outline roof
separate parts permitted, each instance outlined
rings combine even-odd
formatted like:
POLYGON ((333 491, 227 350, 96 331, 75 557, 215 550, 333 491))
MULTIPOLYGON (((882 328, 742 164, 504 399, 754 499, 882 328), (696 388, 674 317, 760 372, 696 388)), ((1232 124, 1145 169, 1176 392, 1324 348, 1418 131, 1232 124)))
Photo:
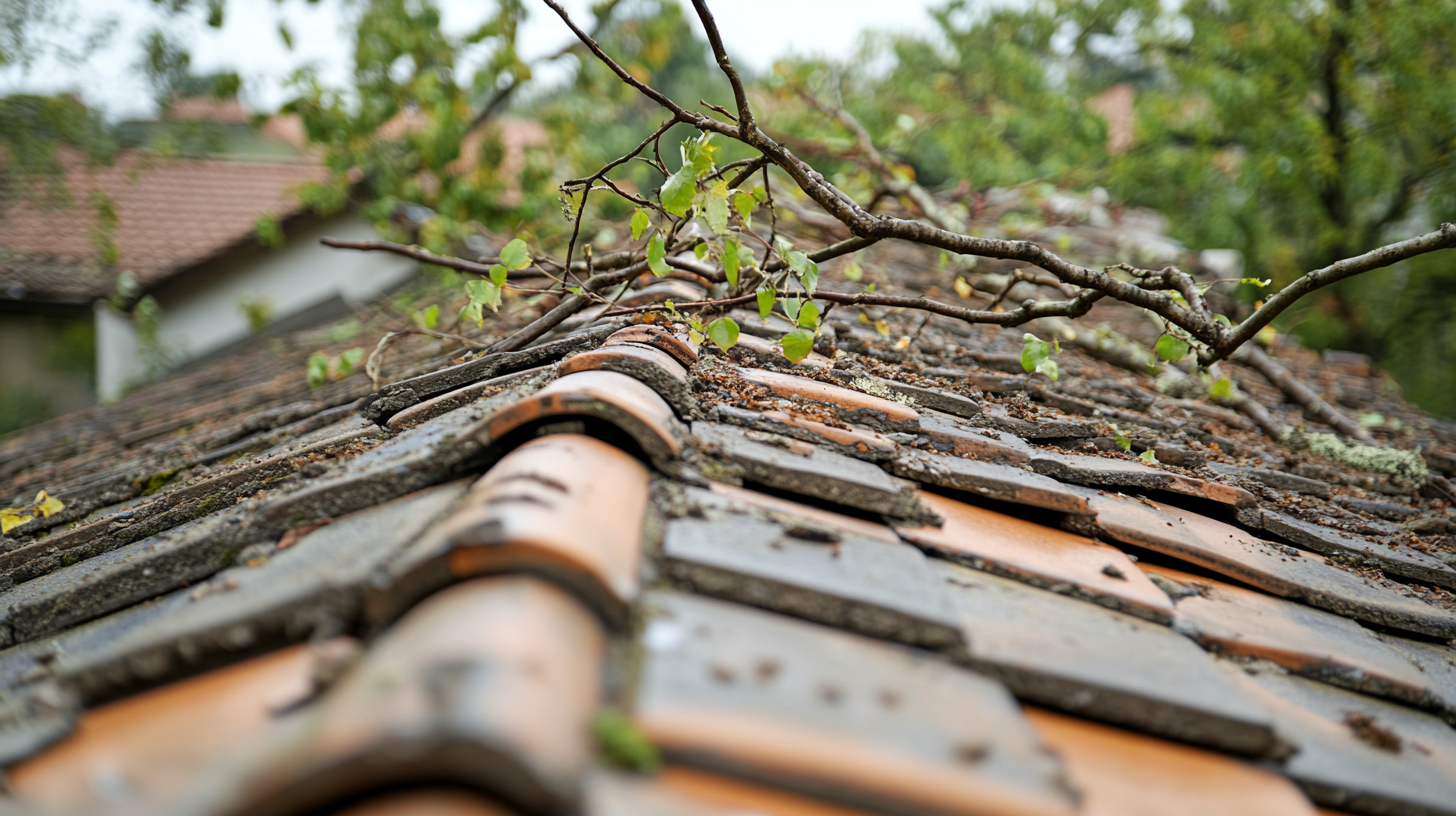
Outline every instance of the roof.
MULTIPOLYGON (((1158 392, 1148 378, 1067 343, 1057 383, 1020 372, 1020 333, 884 313, 888 335, 836 309, 816 355, 791 365, 771 342, 784 322, 745 317, 743 342, 726 354, 659 320, 586 319, 520 352, 478 356, 412 336, 390 352, 379 390, 359 373, 314 391, 303 390, 303 358, 329 334, 301 336, 0 440, 0 475, 25 499, 42 486, 66 502, 66 511, 15 528, 0 555, 0 759, 9 767, 4 805, 22 813, 879 814, 1456 813, 1456 590, 1450 501, 1436 487, 1273 443, 1231 411, 1158 392)), ((1377 435, 1421 434, 1434 469, 1452 447, 1448 431, 1402 403, 1367 361, 1276 348, 1281 360, 1332 398, 1387 417, 1377 435)), ((904 291, 926 290, 936 261, 890 248, 864 262, 904 291)), ((681 300, 700 281, 644 282, 681 300)))
POLYGON ((48 205, 43 197, 22 198, 7 208, 0 219, 0 297, 19 300, 95 298, 112 293, 119 273, 130 273, 143 289, 253 240, 258 219, 267 216, 285 218, 302 210, 297 191, 306 183, 324 181, 328 170, 314 161, 263 161, 224 159, 165 159, 130 150, 121 152, 111 166, 93 167, 74 154, 62 152, 69 204, 48 205), (111 237, 119 253, 110 271, 98 265, 96 190, 106 195, 118 221, 111 237))

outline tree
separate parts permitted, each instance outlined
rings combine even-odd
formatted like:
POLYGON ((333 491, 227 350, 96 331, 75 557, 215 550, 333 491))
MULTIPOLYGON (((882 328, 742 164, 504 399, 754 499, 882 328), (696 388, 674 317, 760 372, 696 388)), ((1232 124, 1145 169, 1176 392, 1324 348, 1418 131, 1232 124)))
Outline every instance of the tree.
MULTIPOLYGON (((720 311, 737 304, 757 302, 764 313, 780 302, 786 317, 801 327, 783 339, 784 354, 795 361, 808 354, 818 323, 818 301, 848 305, 880 305, 922 310, 975 323, 1014 326, 1045 317, 1081 318, 1096 302, 1109 297, 1145 309, 1163 322, 1166 332, 1157 345, 1157 356, 1175 362, 1190 354, 1200 366, 1213 367, 1230 358, 1249 363, 1346 436, 1369 438, 1358 426, 1325 404, 1249 343, 1275 318, 1310 293, 1376 269, 1456 245, 1456 226, 1444 223, 1435 231, 1326 264, 1291 281, 1237 323, 1210 308, 1206 285, 1176 267, 1145 271, 1122 264, 1101 269, 1080 266, 1032 242, 982 238, 957 230, 951 219, 927 211, 930 222, 874 213, 760 127, 744 80, 732 65, 705 0, 692 2, 719 68, 733 91, 733 110, 702 101, 709 114, 687 107, 628 71, 553 0, 544 0, 599 61, 627 86, 663 109, 666 119, 632 149, 588 175, 561 183, 574 227, 562 262, 537 259, 541 267, 557 267, 570 294, 539 320, 496 344, 495 350, 517 349, 626 279, 648 270, 659 275, 669 272, 669 256, 688 250, 720 267, 726 290, 722 296, 694 304, 677 304, 673 310, 720 311), (1040 269, 1064 292, 1065 300, 1027 301, 1012 310, 970 309, 928 299, 864 292, 850 294, 818 290, 818 264, 885 240, 910 241, 958 255, 1021 261, 1040 269), (752 228, 752 218, 761 203, 772 207, 770 186, 743 188, 762 171, 766 183, 770 166, 785 175, 805 195, 847 229, 851 238, 807 252, 772 234, 766 239, 752 228), (627 201, 636 207, 632 220, 633 238, 645 243, 593 268, 572 265, 592 192, 627 201), (614 183, 612 174, 640 157, 664 177, 654 196, 637 194, 614 183), (702 135, 682 142, 677 168, 661 158, 660 140, 674 125, 688 124, 702 135), (750 149, 749 157, 719 165, 714 137, 750 149)), ((838 120, 859 135, 861 159, 892 180, 897 176, 856 118, 841 110, 838 120)), ((502 251, 499 263, 481 270, 495 286, 505 285, 509 271, 531 263, 523 244, 502 251)), ((738 333, 726 316, 706 325, 696 316, 686 316, 690 328, 727 348, 738 333)), ((1026 366, 1053 376, 1043 342, 1028 334, 1026 366)))

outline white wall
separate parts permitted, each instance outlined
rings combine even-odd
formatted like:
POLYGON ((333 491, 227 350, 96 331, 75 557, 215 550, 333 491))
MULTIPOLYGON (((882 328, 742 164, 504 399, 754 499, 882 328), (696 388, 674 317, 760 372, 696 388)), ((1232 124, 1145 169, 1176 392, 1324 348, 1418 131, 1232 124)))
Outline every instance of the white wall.
MULTIPOLYGON (((178 365, 250 337, 251 331, 240 305, 246 300, 266 297, 272 304, 271 320, 278 321, 340 296, 350 304, 363 303, 411 278, 418 270, 414 261, 385 253, 330 249, 317 243, 322 236, 356 240, 377 238, 371 224, 353 214, 291 230, 282 250, 263 249, 189 273, 158 288, 154 293, 162 308, 158 334, 159 344, 178 365)), ((103 328, 102 307, 98 307, 98 393, 103 400, 116 398, 126 386, 139 382, 145 374, 146 364, 138 358, 134 334, 130 346, 126 348, 119 329, 103 328), (106 347, 112 340, 119 343, 114 351, 106 347)))
POLYGON ((144 379, 145 366, 139 355, 137 337, 133 324, 128 316, 115 311, 104 298, 94 302, 96 350, 96 391, 98 399, 107 402, 118 399, 128 386, 144 379))

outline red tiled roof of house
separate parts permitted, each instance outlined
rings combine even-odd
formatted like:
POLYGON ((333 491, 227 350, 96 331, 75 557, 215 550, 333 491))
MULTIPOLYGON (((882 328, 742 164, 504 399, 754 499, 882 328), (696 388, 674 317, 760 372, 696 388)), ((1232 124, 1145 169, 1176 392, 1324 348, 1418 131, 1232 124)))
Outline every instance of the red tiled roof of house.
POLYGON ((73 153, 62 157, 67 168, 65 184, 71 199, 70 206, 49 206, 34 197, 17 201, 0 216, 0 296, 13 298, 96 297, 111 292, 116 274, 129 271, 142 286, 149 286, 250 239, 260 216, 286 217, 301 210, 297 192, 305 184, 326 179, 327 169, 313 162, 244 161, 225 159, 162 159, 127 150, 111 166, 91 167, 73 153), (118 215, 113 240, 119 253, 111 274, 98 271, 97 210, 92 191, 103 192, 118 215))

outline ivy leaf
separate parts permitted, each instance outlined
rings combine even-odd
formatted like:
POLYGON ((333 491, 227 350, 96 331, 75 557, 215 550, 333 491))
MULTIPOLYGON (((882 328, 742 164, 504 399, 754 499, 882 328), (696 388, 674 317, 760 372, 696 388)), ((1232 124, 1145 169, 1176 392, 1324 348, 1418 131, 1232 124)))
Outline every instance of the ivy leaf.
POLYGON ((734 208, 738 213, 743 222, 744 228, 751 229, 751 219, 754 211, 758 205, 758 201, 749 193, 738 191, 733 196, 732 201, 734 208))
POLYGON ((739 244, 737 238, 729 238, 724 245, 724 269, 727 282, 730 287, 736 287, 738 283, 740 266, 739 251, 739 244))
POLYGON ((972 294, 972 289, 968 282, 961 276, 957 276, 954 283, 954 289, 957 295, 962 298, 970 298, 972 294))
POLYGON ((862 280, 863 275, 863 271, 858 261, 852 259, 848 265, 844 268, 843 273, 846 278, 853 282, 858 282, 862 280))
POLYGON ((1119 430, 1115 424, 1112 428, 1114 432, 1114 441, 1117 448, 1123 451, 1128 451, 1131 447, 1131 438, 1119 430))
POLYGON ((736 344, 739 336, 739 328, 736 322, 725 316, 712 321, 707 328, 707 337, 721 350, 726 352, 736 344))
POLYGON ((1214 321, 1222 325, 1226 328, 1232 328, 1232 324, 1230 320, 1227 316, 1220 314, 1216 314, 1214 317, 1214 321))
POLYGON ((1156 343, 1155 350, 1159 359, 1174 363, 1181 361, 1187 354, 1190 348, 1188 342, 1169 334, 1162 334, 1156 343))
POLYGON ((1137 457, 1144 462, 1150 464, 1158 464, 1158 460, 1156 458, 1154 450, 1150 447, 1137 457))
POLYGON ((429 330, 433 330, 437 327, 440 310, 438 304, 434 304, 418 313, 417 322, 420 327, 429 330))
POLYGON ((473 323, 479 328, 483 323, 483 303, 473 300, 463 307, 459 316, 459 321, 473 323))
POLYGON ((51 496, 44 490, 39 490, 32 504, 32 511, 37 518, 44 518, 63 511, 66 507, 61 501, 51 496))
POLYGON ((771 289, 759 289, 756 294, 761 320, 766 321, 771 311, 775 301, 775 292, 771 289))
POLYGON ((500 263, 509 269, 521 269, 530 265, 531 261, 525 241, 516 237, 502 248, 500 255, 500 263))
POLYGON ((708 246, 704 243, 700 243, 694 246, 693 250, 695 258, 702 261, 708 254, 708 246))
POLYGON ((349 376, 357 365, 362 361, 364 353, 363 349, 356 347, 339 354, 337 369, 339 380, 349 376))
POLYGON ((785 255, 785 259, 791 271, 797 276, 801 276, 806 271, 807 266, 810 262, 806 253, 801 251, 791 250, 785 255))
POLYGON ((1260 288, 1264 288, 1272 285, 1272 279, 1262 279, 1247 277, 1240 279, 1238 283, 1245 284, 1250 284, 1260 288))
POLYGON ((1059 364, 1054 360, 1049 358, 1036 365, 1036 373, 1042 373, 1054 382, 1059 379, 1059 364))
POLYGON ((704 191, 702 211, 705 221, 714 234, 719 235, 726 233, 729 213, 728 202, 729 192, 726 181, 721 179, 704 191))
POLYGON ((1233 388, 1230 378, 1225 377, 1212 383, 1209 390, 1210 397, 1217 399, 1231 399, 1233 388))
POLYGON ((884 319, 879 319, 874 322, 874 328, 879 335, 883 337, 889 337, 891 329, 889 325, 884 319))
POLYGON ((1025 333, 1023 337, 1024 344, 1021 359, 1022 368, 1028 373, 1035 373, 1041 364, 1049 359, 1051 354, 1051 345, 1029 333, 1025 333))
POLYGON ((669 176, 660 189, 659 197, 664 209, 670 214, 679 217, 684 216, 692 205, 695 191, 695 178, 690 164, 685 164, 678 171, 669 176))
POLYGON ((0 510, 0 534, 6 534, 13 528, 29 521, 34 517, 28 508, 7 508, 0 510))
POLYGON ((799 313, 797 322, 799 326, 812 330, 817 330, 819 323, 819 310, 816 304, 811 300, 804 304, 799 313))
POLYGON ((811 294, 816 290, 819 274, 817 263, 810 260, 806 263, 804 271, 800 276, 800 280, 806 291, 811 294))
POLYGON ((781 343, 785 357, 794 363, 798 363, 807 357, 811 353, 814 338, 812 333, 800 329, 789 333, 783 337, 781 343))
POLYGON ((310 390, 326 384, 328 377, 329 357, 321 352, 314 352, 307 360, 307 383, 310 390))
POLYGON ((751 194, 755 200, 761 203, 767 200, 767 192, 763 185, 758 185, 751 189, 751 194))
POLYGON ((491 282, 498 286, 504 286, 507 280, 508 272, 506 267, 500 264, 495 264, 488 270, 489 276, 491 282))
POLYGON ((660 277, 671 273, 671 267, 665 263, 666 252, 665 247, 665 239, 661 231, 655 233, 648 242, 647 255, 650 270, 655 276, 660 277))
POLYGON ((798 324, 799 314, 803 304, 802 300, 797 298, 783 298, 780 302, 785 314, 791 323, 798 324))
POLYGON ((566 289, 568 291, 572 294, 578 296, 578 297, 582 295, 582 288, 578 286, 567 286, 566 289))
POLYGON ((0 534, 8 533, 10 529, 25 523, 35 518, 44 518, 63 511, 66 505, 59 500, 51 496, 44 490, 40 489, 30 507, 0 509, 0 534))
POLYGON ((638 208, 633 215, 630 224, 632 232, 632 240, 639 240, 641 235, 650 224, 650 219, 645 210, 638 208))

